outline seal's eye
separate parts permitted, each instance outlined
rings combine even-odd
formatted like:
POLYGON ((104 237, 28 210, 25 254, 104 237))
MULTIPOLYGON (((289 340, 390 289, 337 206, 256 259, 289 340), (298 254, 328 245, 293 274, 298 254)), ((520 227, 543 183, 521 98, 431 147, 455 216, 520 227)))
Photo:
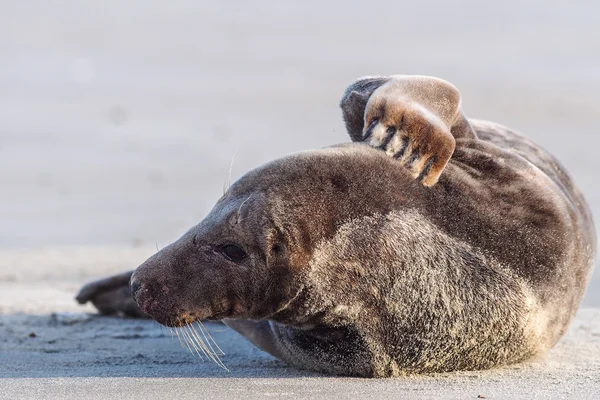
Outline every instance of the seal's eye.
POLYGON ((235 245, 226 245, 221 248, 221 252, 227 259, 231 261, 238 262, 246 258, 247 256, 243 249, 235 245))

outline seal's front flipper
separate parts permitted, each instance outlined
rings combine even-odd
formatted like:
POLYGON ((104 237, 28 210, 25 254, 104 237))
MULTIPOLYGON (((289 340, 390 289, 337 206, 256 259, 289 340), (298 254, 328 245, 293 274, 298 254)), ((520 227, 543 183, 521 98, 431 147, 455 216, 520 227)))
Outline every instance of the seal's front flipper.
POLYGON ((89 283, 82 287, 75 299, 81 304, 91 301, 101 314, 108 315, 120 314, 131 317, 140 317, 149 318, 146 314, 142 312, 135 302, 130 292, 129 283, 133 271, 129 271, 124 273, 89 283))
POLYGON ((418 178, 426 186, 432 186, 437 182, 442 172, 453 154, 456 144, 455 140, 449 129, 440 119, 417 104, 408 103, 403 100, 385 93, 379 96, 376 92, 369 102, 366 114, 363 140, 370 145, 384 151, 390 156, 396 159, 412 173, 414 179, 418 178))
POLYGON ((372 146, 383 150, 389 155, 395 158, 426 186, 431 186, 436 183, 454 151, 457 139, 475 139, 476 135, 460 108, 460 95, 457 89, 450 83, 440 79, 426 76, 398 76, 360 79, 348 87, 341 103, 345 122, 352 140, 365 142, 372 146), (360 123, 363 129, 358 133, 360 123))

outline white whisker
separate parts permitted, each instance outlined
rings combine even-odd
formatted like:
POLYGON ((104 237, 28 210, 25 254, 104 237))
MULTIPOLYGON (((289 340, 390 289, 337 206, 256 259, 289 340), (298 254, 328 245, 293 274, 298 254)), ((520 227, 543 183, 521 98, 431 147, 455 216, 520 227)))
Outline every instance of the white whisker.
POLYGON ((250 194, 240 205, 237 212, 237 219, 236 224, 243 220, 244 219, 240 219, 241 210, 244 205, 252 196, 252 194, 250 194))
POLYGON ((181 346, 189 351, 193 354, 193 352, 190 347, 185 337, 182 331, 180 336, 178 329, 176 330, 181 346))
POLYGON ((203 331, 204 335, 204 336, 208 338, 207 341, 209 342, 209 346, 211 341, 217 349, 221 356, 222 355, 226 355, 216 342, 208 330, 201 321, 197 321, 197 325, 199 326, 201 331, 203 331))
POLYGON ((194 351, 203 362, 204 359, 198 350, 202 350, 204 352, 202 348, 198 348, 198 346, 191 338, 189 332, 184 328, 188 327, 186 326, 182 329, 182 333, 186 340, 186 341, 189 345, 190 350, 193 355, 194 351))
POLYGON ((217 364, 223 368, 226 369, 226 368, 222 363, 218 356, 210 344, 210 343, 205 342, 207 341, 201 337, 193 325, 190 325, 190 330, 194 333, 197 340, 202 343, 202 345, 206 350, 206 351, 211 359, 217 364))
POLYGON ((223 194, 224 194, 228 191, 231 186, 231 182, 232 170, 234 162, 235 157, 237 152, 237 148, 233 155, 231 160, 229 169, 228 174, 228 178, 226 182, 224 183, 223 188, 223 194))
MULTIPOLYGON (((229 371, 228 369, 219 358, 220 355, 224 355, 224 352, 216 344, 211 336, 210 341, 209 339, 205 330, 205 329, 200 321, 198 321, 197 324, 203 337, 203 341, 208 348, 209 348, 210 352, 213 356, 213 361, 219 365, 219 366, 227 371, 229 371), (217 353, 217 352, 211 344, 211 340, 219 350, 220 354, 217 353)), ((196 330, 194 327, 193 329, 195 332, 196 330)))
POLYGON ((213 357, 208 350, 206 346, 197 336, 196 332, 192 329, 191 325, 187 325, 186 327, 191 338, 199 349, 203 352, 206 357, 213 359, 213 357))
POLYGON ((185 347, 189 350, 191 354, 194 354, 194 350, 193 350, 188 337, 187 336, 185 330, 182 330, 181 333, 184 340, 185 347))
POLYGON ((175 333, 176 334, 181 346, 181 347, 185 347, 183 343, 180 334, 179 336, 179 331, 176 329, 174 329, 175 333))
POLYGON ((188 349, 191 354, 196 354, 203 362, 205 356, 214 362, 220 367, 228 372, 229 370, 220 359, 219 357, 225 354, 204 326, 200 321, 196 321, 200 330, 200 334, 193 324, 189 324, 179 328, 170 329, 172 337, 174 332, 178 339, 182 347, 188 349))
POLYGON ((212 361, 216 362, 214 355, 211 351, 206 345, 206 344, 198 334, 192 325, 189 325, 190 333, 192 334, 196 341, 202 348, 205 353, 212 361))

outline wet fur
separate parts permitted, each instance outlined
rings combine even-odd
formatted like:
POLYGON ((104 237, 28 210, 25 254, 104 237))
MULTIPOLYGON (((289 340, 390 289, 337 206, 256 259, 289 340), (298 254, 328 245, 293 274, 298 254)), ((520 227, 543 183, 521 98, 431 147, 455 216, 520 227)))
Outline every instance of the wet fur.
MULTIPOLYGON (((378 377, 468 369, 482 369, 520 361, 551 348, 565 332, 583 296, 592 268, 596 244, 592 220, 585 200, 558 162, 535 144, 500 125, 463 118, 458 96, 450 128, 457 147, 435 186, 425 188, 406 167, 382 151, 360 142, 291 155, 253 170, 232 185, 204 221, 140 266, 131 279, 141 287, 136 297, 143 310, 162 323, 172 326, 184 316, 189 320, 207 318, 225 311, 224 322, 267 352, 297 367, 344 375, 378 377), (231 264, 217 253, 219 244, 237 242, 249 253, 248 260, 231 264)), ((362 141, 365 108, 372 93, 394 77, 361 79, 348 88, 341 103, 346 126, 353 141, 362 141)))

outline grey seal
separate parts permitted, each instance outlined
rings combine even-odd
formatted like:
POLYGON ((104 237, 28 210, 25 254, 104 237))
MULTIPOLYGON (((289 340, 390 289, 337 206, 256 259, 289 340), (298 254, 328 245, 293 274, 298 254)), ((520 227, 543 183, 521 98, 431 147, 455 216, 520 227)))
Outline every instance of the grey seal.
POLYGON ((590 212, 584 198, 560 163, 536 144, 501 125, 466 118, 462 113, 459 91, 447 81, 425 76, 364 77, 350 85, 340 100, 344 121, 353 143, 289 155, 250 171, 231 186, 203 221, 150 258, 135 271, 87 285, 76 298, 82 303, 92 301, 101 311, 150 316, 162 324, 176 328, 198 320, 220 320, 272 355, 298 368, 348 376, 377 377, 489 368, 521 361, 550 349, 564 334, 581 301, 591 273, 596 249, 596 237, 590 212))

